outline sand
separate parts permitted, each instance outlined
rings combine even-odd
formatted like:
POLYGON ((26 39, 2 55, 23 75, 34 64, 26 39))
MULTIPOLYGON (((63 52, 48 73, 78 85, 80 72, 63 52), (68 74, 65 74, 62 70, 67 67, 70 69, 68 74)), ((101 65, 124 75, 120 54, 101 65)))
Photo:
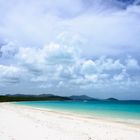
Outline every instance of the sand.
POLYGON ((0 140, 140 140, 140 126, 136 125, 131 125, 124 123, 119 123, 101 119, 97 119, 89 118, 82 116, 78 116, 78 115, 59 112, 57 112, 29 107, 17 105, 10 103, 0 103, 0 140))

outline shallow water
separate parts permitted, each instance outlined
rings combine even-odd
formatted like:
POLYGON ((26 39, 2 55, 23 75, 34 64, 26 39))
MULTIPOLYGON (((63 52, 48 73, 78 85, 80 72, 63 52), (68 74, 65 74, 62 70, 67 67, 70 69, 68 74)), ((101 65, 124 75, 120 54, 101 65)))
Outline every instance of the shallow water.
POLYGON ((29 102, 17 102, 16 104, 32 106, 32 107, 36 107, 49 109, 61 111, 64 111, 72 113, 76 113, 82 115, 86 115, 92 117, 98 117, 118 119, 122 119, 127 122, 131 121, 136 123, 140 123, 140 102, 135 102, 127 101, 129 102, 115 101, 33 101, 29 102))

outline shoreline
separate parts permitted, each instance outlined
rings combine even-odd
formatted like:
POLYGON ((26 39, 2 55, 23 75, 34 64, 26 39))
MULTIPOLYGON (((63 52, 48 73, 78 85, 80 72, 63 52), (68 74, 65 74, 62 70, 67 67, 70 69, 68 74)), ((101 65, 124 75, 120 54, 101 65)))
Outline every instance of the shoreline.
POLYGON ((42 109, 24 105, 19 105, 12 103, 0 103, 0 135, 0 139, 5 140, 25 140, 28 136, 31 139, 37 140, 36 138, 43 140, 47 139, 50 140, 56 139, 67 140, 110 140, 108 139, 115 140, 131 140, 132 138, 136 140, 140 139, 140 126, 127 124, 125 123, 116 122, 109 120, 83 116, 72 113, 61 112, 48 109, 42 109), (14 132, 11 134, 11 139, 2 139, 2 132, 3 130, 5 135, 9 133, 11 133, 11 128, 15 129, 17 131, 16 133, 14 132), (28 127, 34 128, 31 130, 34 135, 39 135, 39 137, 35 136, 35 137, 31 135, 28 131, 28 127), (22 128, 18 134, 19 129, 18 131, 18 125, 19 123, 22 127, 22 128), (26 133, 27 135, 23 136, 22 131, 23 128, 26 133), (13 126, 11 123, 18 124, 13 126), (12 118, 11 122, 8 118, 12 118), (100 134, 102 131, 102 137, 100 134), (36 134, 37 132, 41 134, 36 134), (12 139, 13 136, 14 139, 12 139), (49 132, 47 133, 44 132, 49 132))
POLYGON ((33 106, 20 104, 16 104, 16 102, 12 103, 9 104, 13 104, 19 106, 28 107, 32 109, 43 111, 51 112, 52 113, 56 113, 64 115, 71 115, 77 117, 88 119, 101 121, 108 122, 117 123, 127 125, 129 125, 133 127, 137 127, 140 128, 140 120, 138 123, 138 119, 122 118, 114 117, 110 116, 112 117, 102 116, 96 116, 98 115, 93 116, 85 114, 74 112, 64 110, 60 109, 52 109, 48 108, 40 107, 33 106))

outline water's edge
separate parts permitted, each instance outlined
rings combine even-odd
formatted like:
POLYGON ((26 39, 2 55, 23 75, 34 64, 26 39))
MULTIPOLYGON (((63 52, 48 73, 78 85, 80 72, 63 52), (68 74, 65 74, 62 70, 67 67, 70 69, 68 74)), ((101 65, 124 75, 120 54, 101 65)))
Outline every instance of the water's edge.
MULTIPOLYGON (((132 124, 140 126, 140 114, 139 110, 136 110, 136 112, 131 110, 133 108, 130 108, 131 112, 130 110, 130 114, 128 110, 126 111, 128 112, 124 112, 118 111, 120 109, 111 112, 109 109, 111 109, 111 105, 107 105, 108 107, 110 106, 110 108, 107 109, 109 110, 104 110, 104 107, 102 110, 98 110, 98 107, 96 108, 97 110, 90 110, 93 109, 95 106, 100 106, 96 104, 96 105, 93 107, 90 107, 94 105, 89 105, 84 108, 85 104, 80 102, 76 102, 76 104, 76 105, 73 105, 75 102, 60 102, 54 102, 50 101, 52 102, 15 102, 14 104, 18 105, 29 106, 35 108, 41 109, 49 111, 65 113, 70 114, 79 115, 85 117, 96 119, 102 119, 110 121, 113 121, 121 123, 132 124), (76 108, 77 105, 80 107, 76 108), (67 105, 68 104, 70 105, 67 105)), ((125 108, 125 105, 123 105, 124 107, 125 108)), ((139 104, 138 107, 140 107, 139 104)), ((120 105, 119 107, 121 107, 120 105)), ((123 110, 125 111, 127 110, 123 110)), ((127 106, 126 107, 127 109, 127 106)))

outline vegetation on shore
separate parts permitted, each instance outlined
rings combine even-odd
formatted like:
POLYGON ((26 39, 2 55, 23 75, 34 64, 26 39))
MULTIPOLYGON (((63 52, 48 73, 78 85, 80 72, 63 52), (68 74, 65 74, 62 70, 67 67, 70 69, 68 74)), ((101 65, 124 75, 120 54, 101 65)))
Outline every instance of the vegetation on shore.
POLYGON ((0 102, 13 102, 17 101, 15 102, 20 101, 43 101, 56 100, 60 100, 61 101, 66 100, 70 100, 70 98, 66 97, 59 96, 53 95, 46 95, 48 94, 44 95, 26 95, 20 94, 22 95, 19 94, 15 94, 17 95, 0 95, 0 102))

